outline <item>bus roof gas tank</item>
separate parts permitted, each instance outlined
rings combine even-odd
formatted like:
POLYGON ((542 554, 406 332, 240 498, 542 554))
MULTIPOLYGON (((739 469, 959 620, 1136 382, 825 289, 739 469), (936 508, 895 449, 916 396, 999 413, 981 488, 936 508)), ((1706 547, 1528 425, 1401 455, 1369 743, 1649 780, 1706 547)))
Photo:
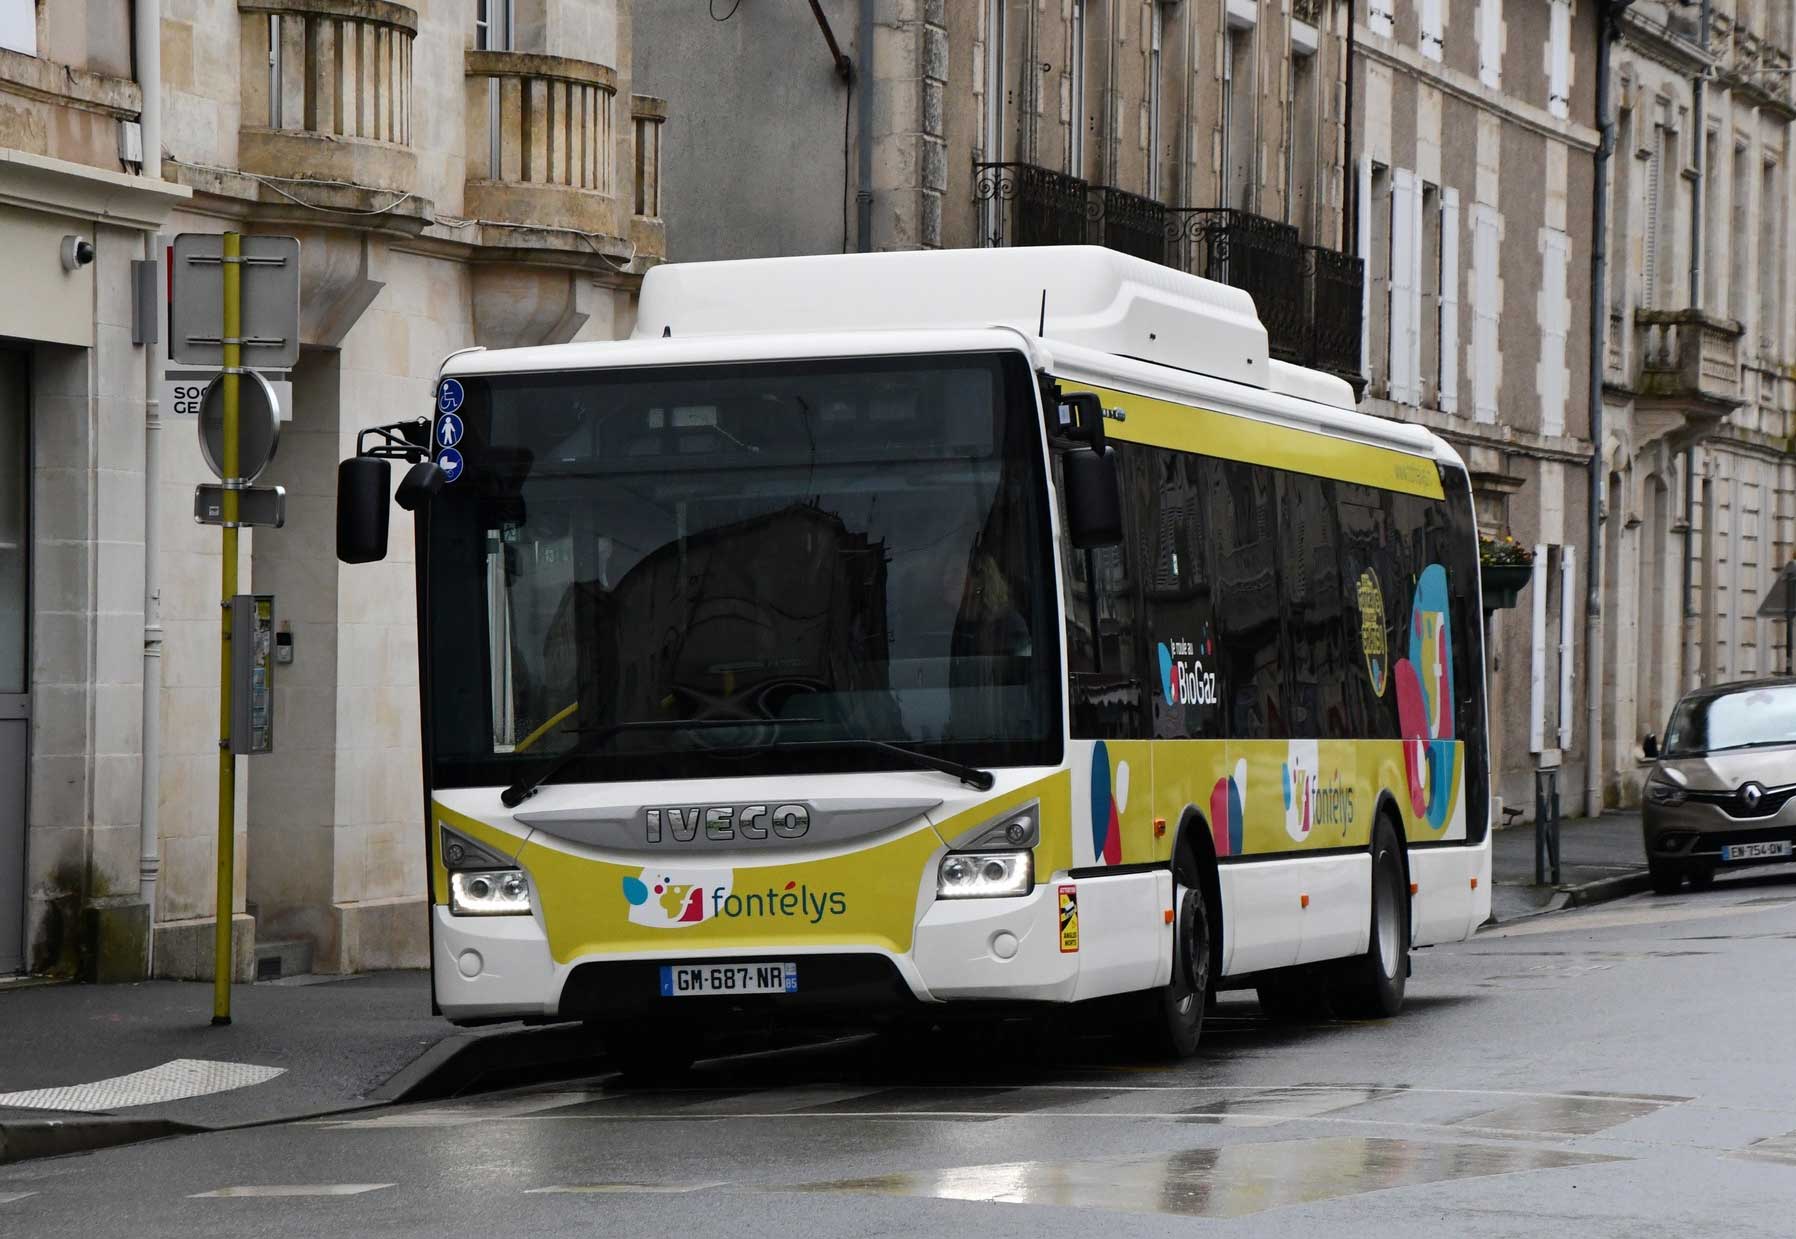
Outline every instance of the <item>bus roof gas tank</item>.
POLYGON ((1268 338, 1249 293, 1100 246, 1053 246, 833 255, 662 265, 645 276, 634 335, 638 340, 662 337, 1008 326, 1025 333, 1264 388, 1281 388, 1268 355, 1268 338))

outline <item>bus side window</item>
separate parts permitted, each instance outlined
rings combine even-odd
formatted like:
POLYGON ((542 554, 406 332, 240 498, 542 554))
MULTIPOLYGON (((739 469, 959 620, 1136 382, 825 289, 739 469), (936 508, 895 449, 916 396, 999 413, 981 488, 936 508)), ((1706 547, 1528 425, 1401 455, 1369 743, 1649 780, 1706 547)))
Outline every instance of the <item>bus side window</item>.
POLYGON ((1120 545, 1081 552, 1063 537, 1067 520, 1056 458, 1056 492, 1062 536, 1059 548, 1065 582, 1071 734, 1076 739, 1135 739, 1147 737, 1142 674, 1144 662, 1139 583, 1132 568, 1130 549, 1141 526, 1140 506, 1145 492, 1141 470, 1146 448, 1116 442, 1125 525, 1125 538, 1120 545))
POLYGON ((1351 619, 1356 602, 1342 571, 1342 537, 1335 495, 1336 482, 1305 474, 1281 471, 1277 476, 1280 505, 1281 576, 1292 656, 1287 684, 1291 705, 1290 728, 1295 737, 1337 739, 1357 737, 1362 728, 1361 693, 1349 683, 1357 668, 1358 629, 1351 619))
POLYGON ((1140 541, 1150 666, 1147 678, 1154 738, 1221 738, 1223 734, 1223 692, 1216 621, 1216 596, 1202 458, 1185 452, 1153 452, 1147 497, 1139 506, 1144 518, 1140 541))
POLYGON ((1290 737, 1287 683, 1289 670, 1284 632, 1277 509, 1273 471, 1252 464, 1206 459, 1202 461, 1218 595, 1228 601, 1218 614, 1218 639, 1229 739, 1285 739, 1290 737))
POLYGON ((1348 676, 1348 692, 1358 694, 1358 737, 1394 740, 1400 735, 1392 668, 1396 659, 1407 657, 1412 569, 1399 548, 1390 517, 1391 493, 1355 483, 1337 482, 1335 490, 1341 536, 1343 587, 1353 601, 1350 651, 1355 673, 1348 676))

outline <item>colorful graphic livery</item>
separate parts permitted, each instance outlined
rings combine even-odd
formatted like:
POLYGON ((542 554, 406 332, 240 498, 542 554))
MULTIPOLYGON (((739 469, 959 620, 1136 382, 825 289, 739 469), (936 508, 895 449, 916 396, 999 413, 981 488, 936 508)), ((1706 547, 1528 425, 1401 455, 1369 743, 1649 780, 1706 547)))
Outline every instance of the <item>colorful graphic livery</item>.
MULTIPOLYGON (((673 1063, 737 1019, 850 1023, 1012 1012, 1134 993, 1140 1036, 1168 1055, 1194 1052, 1209 988, 1308 986, 1351 1015, 1391 1015, 1401 1004, 1410 946, 1465 939, 1488 914, 1490 861, 1479 567, 1469 477, 1453 449, 1424 429, 1359 415, 1339 378, 1272 362, 1247 294, 1109 251, 1071 246, 661 265, 645 277, 631 340, 459 354, 446 362, 430 437, 399 427, 383 453, 460 460, 456 484, 435 487, 417 525, 435 1001, 451 1020, 576 1019, 597 1023, 621 1066, 673 1063)), ((367 474, 366 511, 385 510, 391 480, 381 458, 367 474)))

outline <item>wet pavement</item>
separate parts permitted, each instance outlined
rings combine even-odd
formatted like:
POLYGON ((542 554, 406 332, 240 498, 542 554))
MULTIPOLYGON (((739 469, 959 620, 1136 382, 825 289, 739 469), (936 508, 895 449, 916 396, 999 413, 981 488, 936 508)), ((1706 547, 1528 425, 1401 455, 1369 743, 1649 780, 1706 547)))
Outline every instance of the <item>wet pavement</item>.
POLYGON ((1796 873, 1726 877, 1710 892, 1638 897, 1500 927, 1461 945, 1417 953, 1408 1009, 1397 1021, 1272 1024, 1247 994, 1225 995, 1206 1028, 1204 1053, 1188 1064, 1146 1062, 1101 1029, 1059 1027, 986 1038, 951 1030, 919 1042, 850 1037, 804 1048, 708 1061, 679 1089, 628 1091, 603 1078, 145 1145, 0 1169, 0 1234, 97 1238, 113 1235, 553 1235, 904 1236, 1367 1235, 1789 1235, 1796 1190, 1796 1057, 1785 1051, 1796 1006, 1790 942, 1796 938, 1796 873))

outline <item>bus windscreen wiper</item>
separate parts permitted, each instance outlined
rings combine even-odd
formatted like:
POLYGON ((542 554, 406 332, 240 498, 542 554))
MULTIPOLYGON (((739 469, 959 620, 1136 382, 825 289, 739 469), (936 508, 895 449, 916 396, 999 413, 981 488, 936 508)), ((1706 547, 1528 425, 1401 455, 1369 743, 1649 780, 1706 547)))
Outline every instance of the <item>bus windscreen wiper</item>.
POLYGON ((593 753, 618 734, 636 731, 672 731, 814 724, 821 720, 811 718, 765 719, 714 718, 708 719, 641 720, 622 722, 580 732, 580 739, 570 748, 539 767, 535 774, 522 776, 500 794, 504 807, 514 808, 532 795, 544 784, 567 768, 575 760, 593 753))
POLYGON ((995 784, 995 777, 991 772, 969 764, 929 754, 901 744, 868 738, 846 738, 816 741, 776 742, 768 747, 792 750, 824 750, 838 748, 860 748, 898 755, 913 767, 932 770, 951 775, 979 791, 987 791, 995 784))

